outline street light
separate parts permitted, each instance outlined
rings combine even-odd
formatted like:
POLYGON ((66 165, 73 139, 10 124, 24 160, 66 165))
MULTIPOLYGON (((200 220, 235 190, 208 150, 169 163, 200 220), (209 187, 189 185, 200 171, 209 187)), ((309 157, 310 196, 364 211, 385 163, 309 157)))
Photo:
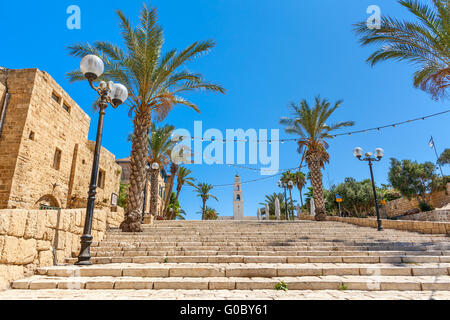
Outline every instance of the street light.
POLYGON ((127 100, 128 96, 128 90, 123 85, 115 83, 111 81, 107 83, 102 80, 96 88, 93 82, 104 73, 104 63, 100 58, 94 55, 86 55, 82 60, 80 64, 81 71, 89 82, 91 88, 95 90, 101 98, 97 105, 100 107, 97 132, 91 176, 84 227, 83 235, 81 237, 81 248, 76 265, 86 266, 93 265, 90 261, 90 248, 93 239, 92 234, 92 223, 95 205, 99 163, 104 117, 106 109, 109 103, 113 108, 116 108, 127 100))
POLYGON ((142 224, 144 224, 145 220, 145 213, 147 198, 148 179, 148 174, 150 169, 150 165, 148 162, 146 166, 145 180, 144 195, 144 199, 142 215, 142 224))
POLYGON ((384 155, 384 150, 380 148, 377 148, 374 153, 375 157, 372 157, 372 153, 368 152, 364 155, 364 159, 363 156, 364 152, 362 148, 358 147, 356 148, 355 148, 353 152, 354 156, 360 160, 361 161, 366 161, 369 163, 372 185, 374 196, 375 205, 377 217, 378 231, 383 231, 382 223, 381 221, 378 203, 376 189, 373 175, 372 162, 377 162, 381 160, 384 155))

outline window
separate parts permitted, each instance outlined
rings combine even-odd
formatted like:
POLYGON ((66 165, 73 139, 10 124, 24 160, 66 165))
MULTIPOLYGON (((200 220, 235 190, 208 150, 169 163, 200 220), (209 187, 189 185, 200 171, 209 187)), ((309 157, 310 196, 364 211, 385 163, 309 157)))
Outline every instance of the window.
POLYGON ((60 96, 58 96, 54 91, 52 94, 52 98, 56 103, 60 104, 61 100, 60 96))
POLYGON ((237 195, 237 201, 240 201, 241 199, 240 195, 237 195))
POLYGON ((100 169, 99 171, 98 182, 98 187, 102 189, 104 189, 105 185, 105 171, 100 169))
POLYGON ((67 112, 70 113, 70 106, 68 106, 64 101, 63 105, 63 109, 67 112))
POLYGON ((55 170, 59 170, 60 169, 60 165, 62 152, 60 149, 56 148, 54 156, 53 166, 52 166, 55 170))
POLYGON ((30 140, 34 141, 35 133, 32 131, 31 130, 29 136, 29 140, 30 140))

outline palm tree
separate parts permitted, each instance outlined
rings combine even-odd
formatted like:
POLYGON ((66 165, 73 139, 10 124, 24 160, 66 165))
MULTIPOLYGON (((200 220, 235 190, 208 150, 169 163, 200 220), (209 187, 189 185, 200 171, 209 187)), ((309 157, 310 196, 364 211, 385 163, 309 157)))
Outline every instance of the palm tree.
POLYGON ((402 21, 389 17, 383 17, 381 29, 369 29, 364 21, 355 25, 355 32, 361 37, 360 42, 363 46, 376 43, 380 46, 367 60, 372 66, 379 62, 388 60, 407 61, 420 66, 414 75, 414 86, 430 93, 435 100, 447 96, 446 90, 450 85, 450 0, 432 0, 432 6, 416 0, 402 0, 398 2, 406 8, 416 17, 418 21, 402 21))
POLYGON ((286 125, 286 133, 298 135, 298 152, 302 154, 302 158, 301 163, 306 160, 311 176, 311 182, 314 192, 314 200, 316 208, 315 220, 322 221, 326 219, 326 213, 322 182, 322 174, 321 170, 329 160, 329 155, 326 150, 328 147, 327 139, 333 138, 331 133, 336 130, 345 127, 353 126, 354 122, 349 121, 345 122, 339 122, 328 126, 326 122, 337 108, 341 107, 342 101, 338 101, 332 108, 327 99, 321 99, 319 96, 315 98, 315 105, 312 109, 308 104, 306 100, 302 100, 298 106, 292 102, 291 106, 294 112, 291 118, 287 117, 282 118, 280 123, 286 125))
POLYGON ((215 209, 208 207, 206 207, 204 216, 205 216, 204 220, 217 220, 219 215, 217 211, 215 209))
POLYGON ((187 167, 180 167, 178 171, 177 176, 176 200, 178 200, 181 191, 183 186, 186 184, 191 185, 189 186, 195 187, 194 183, 196 179, 190 176, 192 172, 191 170, 186 168, 187 167))
POLYGON ((306 178, 304 174, 300 171, 297 172, 293 174, 293 179, 294 185, 298 188, 300 196, 301 205, 303 208, 303 200, 302 191, 304 187, 306 184, 306 178))
POLYGON ((280 203, 280 209, 281 219, 286 216, 286 204, 284 200, 284 194, 282 193, 273 193, 273 194, 265 196, 265 202, 259 204, 265 207, 266 203, 269 207, 269 211, 271 212, 275 212, 275 206, 276 198, 278 198, 280 203))
POLYGON ((171 162, 170 171, 170 175, 168 180, 166 184, 165 197, 164 204, 163 202, 162 215, 164 216, 168 216, 168 210, 170 203, 175 180, 179 167, 175 162, 171 162))
MULTIPOLYGON (((190 72, 185 69, 181 70, 186 64, 207 53, 215 46, 214 41, 210 40, 199 42, 195 42, 182 51, 171 50, 163 55, 162 50, 164 41, 162 28, 157 24, 157 12, 155 8, 151 9, 144 5, 140 14, 140 25, 135 28, 121 10, 117 11, 120 21, 120 27, 125 49, 109 42, 97 41, 92 45, 83 43, 69 46, 70 54, 74 56, 82 57, 88 54, 95 54, 102 58, 105 64, 105 74, 98 80, 110 80, 122 83, 127 87, 129 94, 129 115, 133 118, 134 132, 132 144, 129 199, 124 222, 120 225, 123 232, 134 232, 141 231, 141 210, 143 203, 143 193, 145 182, 148 147, 148 135, 154 118, 158 121, 162 121, 176 104, 185 105, 199 112, 199 108, 193 103, 182 96, 186 92, 202 90, 226 93, 221 86, 205 81, 201 74, 190 72)), ((69 81, 79 81, 85 79, 79 70, 68 73, 69 81)))
POLYGON ((172 140, 171 136, 175 128, 174 126, 168 125, 158 128, 157 129, 153 123, 151 133, 148 140, 149 150, 148 161, 152 167, 156 162, 160 168, 156 169, 150 168, 151 176, 151 191, 150 210, 151 214, 155 216, 157 215, 158 201, 158 189, 159 183, 158 178, 162 169, 163 169, 168 165, 172 149, 176 142, 172 140))
POLYGON ((200 183, 196 186, 195 187, 197 192, 197 196, 199 196, 202 200, 202 220, 205 220, 206 208, 206 202, 211 198, 217 201, 219 200, 215 197, 216 196, 210 194, 210 193, 213 188, 213 186, 206 183, 200 183))

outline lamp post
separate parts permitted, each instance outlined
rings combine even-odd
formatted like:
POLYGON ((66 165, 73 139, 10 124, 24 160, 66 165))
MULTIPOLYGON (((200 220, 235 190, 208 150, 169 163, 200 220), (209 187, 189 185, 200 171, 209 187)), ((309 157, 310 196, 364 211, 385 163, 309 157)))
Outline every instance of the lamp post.
POLYGON ((145 185, 144 190, 144 199, 142 215, 142 224, 144 224, 145 220, 145 214, 147 198, 148 179, 148 175, 150 168, 150 166, 147 162, 146 169, 145 185))
POLYGON ((375 184, 373 175, 373 171, 372 166, 373 166, 373 162, 377 162, 381 160, 384 155, 384 150, 380 148, 377 148, 374 153, 375 157, 372 157, 373 154, 370 152, 364 153, 363 149, 359 147, 356 147, 353 152, 354 156, 360 160, 361 161, 367 161, 369 165, 371 177, 372 185, 374 196, 375 205, 377 217, 378 231, 383 231, 382 223, 381 221, 379 209, 377 196, 375 184), (364 159, 363 157, 364 154, 364 159))
POLYGON ((76 265, 86 266, 93 265, 90 261, 90 248, 93 239, 92 234, 92 223, 95 205, 99 162, 104 118, 106 109, 109 103, 114 109, 125 102, 128 97, 128 92, 125 86, 120 84, 116 84, 111 81, 107 82, 101 81, 98 87, 95 87, 93 82, 104 73, 104 63, 100 58, 94 55, 87 55, 82 60, 80 66, 81 71, 89 82, 91 88, 95 90, 101 98, 98 104, 100 109, 97 132, 91 176, 84 227, 83 235, 81 237, 81 248, 76 265))
POLYGON ((278 182, 278 186, 281 188, 284 188, 285 206, 285 220, 288 220, 288 209, 287 198, 286 185, 284 181, 283 180, 279 180, 278 182))
POLYGON ((290 220, 294 218, 294 214, 293 210, 294 210, 293 206, 292 193, 292 189, 294 185, 293 181, 291 180, 289 180, 288 185, 289 192, 290 196, 291 208, 290 216, 290 220))

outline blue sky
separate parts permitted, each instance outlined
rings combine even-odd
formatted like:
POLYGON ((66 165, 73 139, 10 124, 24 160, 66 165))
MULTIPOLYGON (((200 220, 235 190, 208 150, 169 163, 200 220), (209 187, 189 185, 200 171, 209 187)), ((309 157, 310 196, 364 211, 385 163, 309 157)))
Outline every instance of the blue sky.
MULTIPOLYGON (((405 18, 410 16, 396 1, 390 0, 308 0, 194 0, 190 1, 155 0, 151 3, 158 8, 160 22, 165 30, 166 50, 185 47, 197 40, 215 39, 217 46, 211 53, 188 66, 190 70, 203 73, 206 78, 222 84, 228 91, 226 95, 214 94, 192 94, 188 96, 201 107, 202 113, 198 114, 184 107, 177 107, 164 122, 192 130, 194 121, 202 119, 204 128, 231 129, 235 128, 280 129, 279 118, 291 113, 287 106, 291 101, 312 100, 318 94, 331 100, 344 99, 343 107, 333 115, 333 121, 356 121, 355 130, 392 123, 442 111, 448 108, 449 102, 435 102, 425 93, 411 86, 414 67, 405 63, 387 62, 371 68, 365 61, 373 48, 361 48, 352 30, 352 24, 367 19, 366 8, 374 3, 381 8, 382 14, 405 18)), ((58 1, 18 2, 2 1, 0 7, 3 27, 0 65, 10 68, 38 68, 51 74, 56 80, 92 118, 90 138, 95 139, 97 117, 90 109, 96 94, 85 83, 70 84, 64 74, 78 67, 80 61, 69 56, 66 47, 77 42, 91 42, 105 40, 121 44, 115 9, 119 9, 136 22, 142 1, 88 1, 58 1), (73 4, 80 6, 82 15, 81 30, 68 30, 66 26, 66 8, 73 4)), ((331 161, 324 173, 324 187, 342 182, 345 177, 369 178, 368 165, 358 162, 352 155, 353 147, 360 146, 367 150, 383 147, 386 152, 385 159, 374 167, 376 183, 386 183, 390 157, 422 161, 435 161, 435 155, 428 145, 430 134, 434 136, 439 152, 448 147, 449 127, 449 115, 377 132, 341 137, 330 142, 331 161)), ((128 157, 131 147, 126 138, 133 128, 125 107, 117 110, 108 109, 105 125, 103 145, 119 158, 128 157)), ((215 185, 232 183, 235 174, 239 173, 244 181, 260 178, 259 173, 216 165, 196 165, 191 167, 197 180, 215 185)), ((265 195, 279 190, 276 185, 277 177, 243 186, 245 215, 255 215, 258 203, 263 201, 265 195)), ((221 201, 208 203, 224 215, 232 215, 232 187, 214 189, 214 193, 221 201)), ((198 219, 201 202, 190 188, 185 188, 180 200, 190 219, 198 219)), ((291 168, 300 164, 295 143, 280 144, 280 168, 291 168)), ((449 169, 444 167, 444 173, 449 174, 449 169)), ((298 200, 298 191, 293 196, 298 200)), ((282 132, 281 137, 289 137, 282 132)))

